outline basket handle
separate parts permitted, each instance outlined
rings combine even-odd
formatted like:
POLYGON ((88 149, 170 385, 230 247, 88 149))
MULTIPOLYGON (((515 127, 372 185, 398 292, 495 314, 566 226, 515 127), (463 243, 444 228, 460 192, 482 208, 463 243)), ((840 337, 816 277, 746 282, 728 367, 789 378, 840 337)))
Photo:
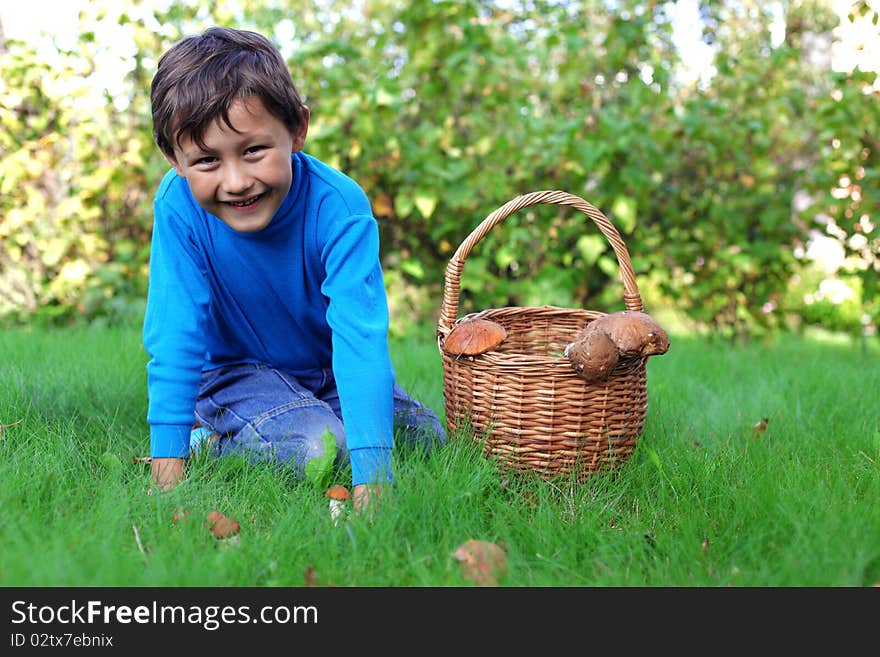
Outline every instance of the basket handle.
POLYGON ((440 314, 438 332, 444 335, 451 330, 457 318, 460 289, 460 278, 465 262, 473 247, 483 239, 490 230, 511 214, 523 208, 540 204, 555 204, 572 206, 590 218, 596 225, 609 242, 616 255, 624 288, 624 300, 626 309, 632 311, 641 311, 643 307, 628 252, 616 228, 596 207, 580 197, 558 190, 547 190, 534 192, 516 197, 493 212, 484 219, 459 246, 446 267, 444 293, 440 314))

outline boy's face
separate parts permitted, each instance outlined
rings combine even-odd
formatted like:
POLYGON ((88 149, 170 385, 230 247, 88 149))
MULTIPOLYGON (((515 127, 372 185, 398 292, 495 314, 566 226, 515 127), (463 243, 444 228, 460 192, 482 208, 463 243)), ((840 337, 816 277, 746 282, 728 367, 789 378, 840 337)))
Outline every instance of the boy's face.
POLYGON ((290 189, 292 178, 290 155, 302 149, 308 126, 308 110, 298 134, 292 134, 282 122, 268 111, 259 97, 246 97, 234 101, 229 109, 229 119, 235 130, 231 129, 218 117, 203 134, 205 150, 188 136, 181 139, 169 161, 179 175, 185 178, 198 205, 238 232, 254 232, 265 228, 271 221, 290 189))

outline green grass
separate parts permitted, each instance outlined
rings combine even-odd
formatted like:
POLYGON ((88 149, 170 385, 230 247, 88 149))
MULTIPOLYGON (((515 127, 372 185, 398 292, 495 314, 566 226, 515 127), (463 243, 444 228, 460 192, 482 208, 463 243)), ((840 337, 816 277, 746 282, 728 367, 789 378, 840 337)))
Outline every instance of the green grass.
MULTIPOLYGON (((870 586, 880 581, 880 349, 875 345, 783 336, 774 343, 739 347, 675 335, 668 354, 650 359, 648 367, 648 419, 636 450, 616 476, 596 475, 583 485, 506 478, 466 440, 457 439, 427 455, 402 451, 396 457, 396 481, 373 520, 355 516, 342 526, 333 526, 321 491, 278 472, 230 459, 195 460, 183 485, 167 493, 148 495, 149 467, 131 460, 148 453, 144 354, 138 329, 65 330, 5 329, 0 338, 0 496, 1 586, 304 586, 309 568, 319 583, 341 586, 468 586, 450 552, 469 538, 499 542, 507 549, 510 570, 500 584, 513 587, 624 586, 818 586, 870 586), (215 541, 202 522, 213 507, 237 519, 243 528, 237 541, 215 541), (751 426, 767 417, 767 431, 757 434, 751 426), (184 521, 172 522, 174 511, 190 509, 184 521)), ((399 381, 442 415, 442 369, 431 329, 392 344, 399 381)))

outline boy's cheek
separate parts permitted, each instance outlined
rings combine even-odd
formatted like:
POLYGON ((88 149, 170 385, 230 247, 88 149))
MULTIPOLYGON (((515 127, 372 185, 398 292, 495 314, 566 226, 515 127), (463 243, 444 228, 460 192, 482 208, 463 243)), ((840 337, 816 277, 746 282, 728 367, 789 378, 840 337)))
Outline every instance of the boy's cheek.
POLYGON ((214 211, 217 207, 212 194, 208 193, 197 184, 193 184, 193 180, 185 178, 192 194, 193 198, 199 206, 204 210, 210 212, 214 211))

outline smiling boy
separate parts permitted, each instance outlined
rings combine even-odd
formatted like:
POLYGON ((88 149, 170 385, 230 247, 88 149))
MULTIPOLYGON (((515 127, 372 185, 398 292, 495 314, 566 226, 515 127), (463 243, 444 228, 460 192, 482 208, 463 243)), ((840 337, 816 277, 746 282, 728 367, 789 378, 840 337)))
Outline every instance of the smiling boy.
POLYGON ((303 151, 310 118, 278 50, 259 33, 214 27, 201 35, 184 38, 161 57, 151 90, 154 138, 172 168, 163 178, 155 198, 149 289, 143 336, 150 360, 147 366, 153 482, 165 490, 181 480, 191 449, 191 428, 200 424, 218 437, 206 448, 217 454, 245 453, 254 460, 286 463, 302 474, 313 459, 334 455, 337 466, 349 459, 356 506, 361 506, 390 479, 394 436, 427 444, 446 437, 437 416, 396 384, 387 344, 388 310, 379 257, 378 228, 365 193, 353 180, 303 151))
POLYGON ((308 125, 309 112, 303 107, 302 122, 295 135, 289 132, 285 125, 268 111, 259 97, 243 97, 232 101, 228 111, 228 124, 216 122, 208 126, 202 138, 205 147, 200 146, 190 137, 182 136, 170 161, 177 174, 188 181, 191 194, 199 206, 238 232, 249 233, 264 229, 275 215, 291 186, 292 174, 289 155, 302 149, 308 125))

